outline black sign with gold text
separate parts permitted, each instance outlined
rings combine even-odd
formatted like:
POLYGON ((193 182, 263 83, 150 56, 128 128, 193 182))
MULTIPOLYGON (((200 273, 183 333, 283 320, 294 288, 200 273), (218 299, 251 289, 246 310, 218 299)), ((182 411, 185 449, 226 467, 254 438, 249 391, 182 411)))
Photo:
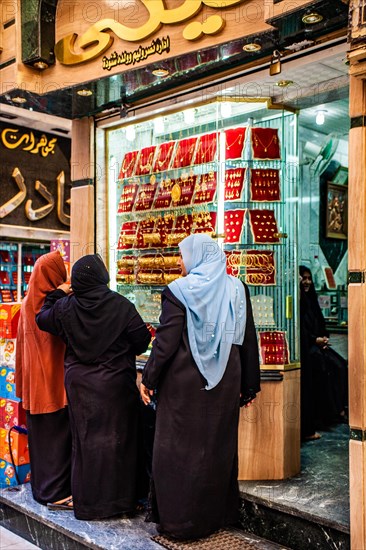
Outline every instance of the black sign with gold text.
POLYGON ((71 139, 41 132, 31 129, 25 129, 15 125, 0 122, 0 224, 12 225, 40 229, 69 231, 70 227, 70 191, 71 187, 70 174, 71 139))

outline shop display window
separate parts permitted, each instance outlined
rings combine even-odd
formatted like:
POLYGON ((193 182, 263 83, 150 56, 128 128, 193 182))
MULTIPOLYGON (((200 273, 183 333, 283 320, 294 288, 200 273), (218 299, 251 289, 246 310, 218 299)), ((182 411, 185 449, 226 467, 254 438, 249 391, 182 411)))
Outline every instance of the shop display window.
POLYGON ((97 130, 99 161, 109 157, 107 169, 107 185, 97 184, 97 194, 107 191, 108 219, 97 213, 97 239, 106 242, 109 271, 111 275, 111 287, 133 301, 146 323, 153 328, 158 323, 160 311, 160 294, 165 285, 181 276, 177 265, 179 242, 191 233, 204 232, 216 239, 227 255, 227 272, 249 284, 263 368, 269 368, 298 362, 299 352, 295 336, 297 328, 297 298, 298 284, 296 255, 297 205, 297 173, 294 167, 297 161, 297 116, 280 108, 269 109, 266 100, 255 102, 237 98, 228 101, 230 115, 223 116, 222 101, 214 101, 188 108, 195 116, 185 117, 184 107, 163 116, 140 119, 136 118, 112 128, 97 130))
POLYGON ((4 241, 0 243, 0 303, 15 302, 20 301, 26 294, 29 281, 35 262, 41 255, 50 251, 49 245, 36 243, 32 244, 26 243, 13 243, 4 241), (17 261, 20 257, 20 262, 17 261))

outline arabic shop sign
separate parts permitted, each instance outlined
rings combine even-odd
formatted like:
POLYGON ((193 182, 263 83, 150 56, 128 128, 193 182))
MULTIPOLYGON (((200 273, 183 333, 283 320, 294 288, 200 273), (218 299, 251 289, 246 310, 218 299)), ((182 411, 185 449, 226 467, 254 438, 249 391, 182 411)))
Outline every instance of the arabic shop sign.
POLYGON ((139 42, 140 47, 131 52, 122 52, 103 57, 103 68, 108 70, 115 65, 128 65, 143 61, 152 55, 170 51, 170 37, 153 40, 147 47, 140 44, 162 29, 164 33, 178 25, 182 25, 181 38, 187 42, 195 42, 208 36, 215 36, 223 30, 227 22, 232 20, 232 13, 227 10, 249 0, 186 0, 177 7, 166 7, 167 0, 132 0, 126 3, 133 11, 126 17, 120 17, 127 22, 131 22, 131 26, 112 18, 103 18, 94 23, 81 36, 75 32, 69 33, 55 44, 55 54, 59 62, 65 65, 75 65, 88 62, 99 57, 112 47, 114 40, 114 36, 125 42, 139 42), (120 60, 117 64, 114 59, 120 60))
POLYGON ((115 51, 108 57, 104 55, 102 60, 103 69, 110 71, 112 67, 120 65, 134 65, 149 58, 151 55, 158 54, 160 55, 164 52, 170 53, 170 39, 168 35, 166 38, 158 39, 152 41, 150 47, 144 47, 140 45, 139 48, 131 52, 124 51, 120 53, 115 51))
POLYGON ((1 185, 0 190, 0 224, 55 230, 67 230, 70 225, 70 166, 71 144, 69 139, 46 134, 35 131, 27 131, 15 126, 8 126, 0 123, 0 156, 2 160, 0 168, 1 185))

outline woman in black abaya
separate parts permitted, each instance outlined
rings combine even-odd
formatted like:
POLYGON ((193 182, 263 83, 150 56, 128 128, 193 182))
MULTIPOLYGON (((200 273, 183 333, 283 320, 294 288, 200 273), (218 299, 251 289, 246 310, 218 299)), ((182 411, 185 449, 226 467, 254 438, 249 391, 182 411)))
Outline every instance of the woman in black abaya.
POLYGON ((180 242, 182 278, 169 285, 162 293, 162 313, 150 357, 145 367, 140 392, 145 405, 149 402, 154 389, 157 388, 157 411, 152 470, 153 483, 152 520, 159 524, 159 530, 179 539, 192 539, 205 536, 238 520, 239 507, 237 438, 240 404, 248 405, 260 389, 260 379, 258 347, 248 289, 237 279, 226 274, 226 258, 216 242, 206 235, 194 234, 180 242))
POLYGON ((347 363, 339 354, 330 348, 329 335, 325 325, 325 320, 319 305, 310 269, 304 266, 299 267, 300 278, 300 323, 301 365, 301 423, 302 439, 307 440, 317 439, 321 436, 314 430, 327 427, 343 419, 348 400, 347 396, 348 390, 347 378, 348 374, 347 363))
POLYGON ((65 385, 68 401, 73 443, 72 458, 72 491, 74 511, 76 519, 90 520, 108 517, 134 510, 137 498, 137 483, 139 398, 136 383, 135 355, 145 351, 150 341, 150 334, 140 316, 131 302, 108 288, 109 274, 99 255, 87 255, 74 264, 71 276, 72 294, 66 284, 62 285, 55 291, 49 294, 37 318, 37 323, 40 329, 62 337, 67 345, 65 357, 65 385))

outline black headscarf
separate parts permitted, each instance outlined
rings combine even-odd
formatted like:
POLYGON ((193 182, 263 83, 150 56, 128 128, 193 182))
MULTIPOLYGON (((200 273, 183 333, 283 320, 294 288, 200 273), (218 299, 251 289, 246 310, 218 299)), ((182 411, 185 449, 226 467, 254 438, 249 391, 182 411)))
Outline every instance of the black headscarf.
POLYGON ((135 308, 131 302, 117 293, 110 290, 107 285, 109 281, 109 274, 100 256, 95 254, 84 256, 73 265, 71 276, 71 284, 73 292, 68 298, 59 302, 59 312, 61 321, 68 340, 77 357, 83 362, 90 362, 98 359, 121 334, 126 327, 131 316, 135 314, 135 308))
MULTIPOLYGON (((301 329, 306 328, 304 329, 311 333, 312 337, 326 336, 328 333, 326 329, 324 317, 319 304, 313 281, 306 293, 302 283, 300 280, 300 315, 301 329)), ((311 269, 302 265, 298 267, 301 278, 306 271, 312 276, 311 269)))

